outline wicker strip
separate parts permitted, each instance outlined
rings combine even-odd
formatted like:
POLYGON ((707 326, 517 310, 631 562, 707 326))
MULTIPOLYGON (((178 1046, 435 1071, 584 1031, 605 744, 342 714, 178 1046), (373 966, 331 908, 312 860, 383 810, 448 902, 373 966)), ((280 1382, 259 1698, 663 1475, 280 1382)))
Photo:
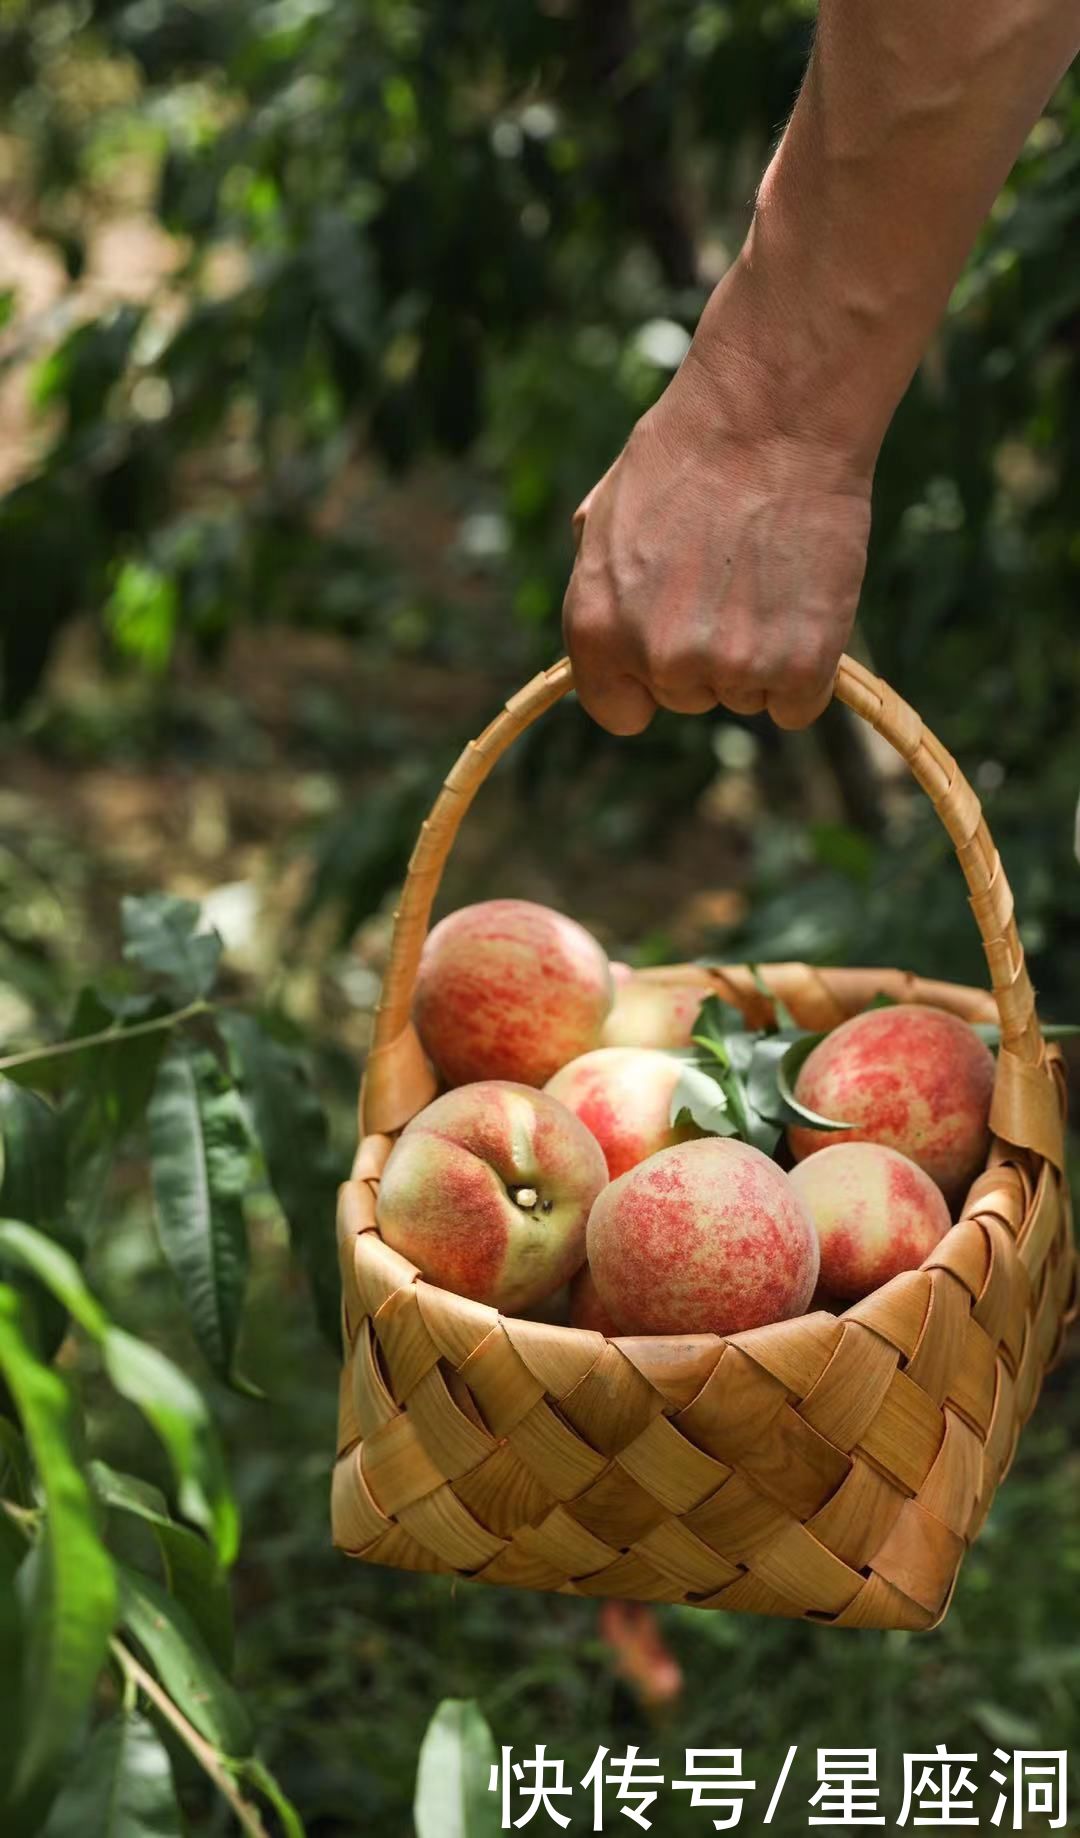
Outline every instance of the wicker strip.
POLYGON ((915 712, 862 666, 843 660, 835 693, 891 742, 933 802, 956 848, 990 969, 989 993, 884 969, 822 969, 791 962, 765 968, 766 994, 747 967, 669 966, 646 974, 714 990, 760 1026, 779 997, 805 1027, 828 1028, 866 1007, 878 993, 942 1006, 971 1022, 999 1018, 1002 1030, 987 1169, 974 1183, 958 1223, 925 1262, 836 1317, 822 1312, 735 1336, 616 1337, 512 1318, 434 1287, 378 1237, 373 1201, 394 1133, 434 1094, 435 1082, 408 1017, 416 969, 443 863, 472 797, 513 738, 571 687, 565 661, 526 687, 457 762, 417 842, 399 913, 362 1096, 364 1135, 338 1213, 345 1355, 331 1508, 335 1543, 369 1562, 469 1577, 489 1584, 825 1620, 842 1627, 929 1628, 946 1612, 962 1557, 981 1524, 1077 1302, 1077 1266, 1063 1166, 1064 1079, 1059 1055, 1042 1041, 1005 874, 970 786, 915 712))

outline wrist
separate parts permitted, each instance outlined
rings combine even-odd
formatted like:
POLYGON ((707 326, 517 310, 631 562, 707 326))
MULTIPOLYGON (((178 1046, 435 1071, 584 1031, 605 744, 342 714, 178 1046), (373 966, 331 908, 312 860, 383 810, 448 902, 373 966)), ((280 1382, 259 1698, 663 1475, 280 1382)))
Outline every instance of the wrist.
POLYGON ((816 447, 857 472, 872 472, 884 434, 911 374, 913 361, 895 338, 891 315, 850 299, 784 220, 784 214, 764 194, 745 246, 706 304, 688 358, 704 387, 726 393, 734 376, 760 419, 762 432, 816 447))

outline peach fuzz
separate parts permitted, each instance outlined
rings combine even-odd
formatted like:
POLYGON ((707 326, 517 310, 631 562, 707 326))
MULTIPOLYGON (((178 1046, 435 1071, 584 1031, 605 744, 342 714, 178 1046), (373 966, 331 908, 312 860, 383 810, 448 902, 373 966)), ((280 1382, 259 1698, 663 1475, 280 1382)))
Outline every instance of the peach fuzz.
POLYGON ((710 992, 707 986, 693 984, 665 983, 631 973, 616 980, 614 1005, 603 1026, 601 1044, 605 1046, 674 1049, 688 1047, 702 1005, 710 992))
POLYGON ((792 1125, 787 1140, 796 1162, 843 1141, 875 1142, 894 1149, 917 1163, 949 1198, 959 1197, 984 1165, 995 1063, 989 1049, 966 1023, 940 1009, 912 1003, 867 1010, 836 1027, 810 1054, 799 1071, 795 1086, 796 1099, 819 1114, 856 1127, 839 1133, 792 1125))
POLYGON ((865 1296, 901 1272, 917 1268, 951 1227, 949 1210, 939 1187, 912 1160, 879 1144, 852 1142, 835 1144, 813 1154, 792 1171, 790 1180, 813 1220, 821 1245, 820 1279, 822 1288, 832 1296, 851 1301, 865 1296))
POLYGON ((576 922, 546 907, 520 900, 494 900, 465 907, 448 915, 431 932, 422 951, 414 1000, 414 1018, 421 1041, 443 1080, 452 1086, 493 1078, 542 1087, 558 1068, 599 1043, 601 1029, 614 997, 607 956, 594 938, 576 922))
POLYGON ((388 1157, 377 1191, 376 1218, 383 1240, 410 1260, 434 1284, 513 1314, 552 1295, 583 1264, 587 1215, 607 1177, 602 1151, 585 1126, 554 1098, 525 1085, 492 1081, 463 1086, 436 1099, 407 1125, 388 1157))
POLYGON ((818 1281, 819 1240, 806 1210, 785 1173, 763 1152, 733 1139, 708 1137, 662 1150, 603 1189, 593 1207, 587 1229, 587 1256, 599 1297, 622 1333, 733 1333, 803 1313, 818 1281))
POLYGON ((617 1335, 619 1331, 611 1316, 600 1300, 589 1265, 585 1262, 572 1280, 570 1287, 569 1306, 569 1322, 572 1327, 597 1331, 607 1336, 617 1335))
POLYGON ((683 1069, 682 1063, 670 1055, 653 1049, 599 1048, 576 1059, 556 1073, 544 1088, 577 1115, 599 1142, 606 1159, 609 1178, 614 1179, 662 1148, 696 1137, 700 1132, 692 1126, 675 1127, 669 1122, 672 1096, 683 1069))

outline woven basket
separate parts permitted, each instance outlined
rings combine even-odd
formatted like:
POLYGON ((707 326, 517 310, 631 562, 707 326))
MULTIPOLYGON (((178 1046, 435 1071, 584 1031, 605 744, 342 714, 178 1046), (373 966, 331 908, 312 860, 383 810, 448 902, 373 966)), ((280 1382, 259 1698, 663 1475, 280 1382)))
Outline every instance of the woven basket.
MULTIPOLYGON (((619 1597, 823 1620, 839 1626, 928 1629, 944 1616, 962 1558, 1008 1465, 1076 1300, 1076 1264, 1063 1171, 1064 1082, 1059 1056, 1041 1037, 1007 882, 972 789, 917 715, 882 682, 845 657, 835 694, 892 742, 932 801, 955 846, 989 963, 993 995, 888 970, 820 970, 794 963, 765 967, 763 980, 805 1027, 823 1030, 865 1007, 879 991, 1001 1025, 988 1166, 973 1185, 959 1221, 918 1270, 899 1276, 838 1318, 823 1311, 731 1336, 618 1337, 511 1317, 431 1285, 377 1233, 374 1194, 395 1133, 434 1096, 436 1085, 408 1016, 415 974, 442 866, 474 793, 511 741, 572 686, 566 661, 530 682, 461 756, 421 832, 405 885, 361 1100, 363 1139, 338 1207, 345 1350, 332 1504, 333 1540, 345 1553, 374 1563, 580 1596, 619 1597)), ((680 968, 653 973, 713 988, 760 1026, 771 1006, 746 969, 680 968)))

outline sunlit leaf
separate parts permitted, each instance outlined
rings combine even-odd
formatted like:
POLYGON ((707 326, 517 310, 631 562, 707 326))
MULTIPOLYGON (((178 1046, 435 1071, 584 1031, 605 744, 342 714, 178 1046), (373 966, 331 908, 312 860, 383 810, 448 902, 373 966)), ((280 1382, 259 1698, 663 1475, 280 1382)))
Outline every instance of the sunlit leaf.
POLYGON ((179 606, 177 583, 172 576, 145 560, 129 558, 119 563, 114 573, 111 590, 101 610, 105 627, 118 653, 139 661, 147 670, 160 673, 168 666, 174 646, 179 606))
POLYGON ((438 1706, 426 1730, 419 1753, 414 1803, 415 1838, 492 1838, 500 1829, 499 1793, 491 1791, 490 1774, 496 1759, 495 1741, 478 1705, 470 1700, 446 1699, 438 1706))
POLYGON ((0 1258, 32 1272, 101 1348, 106 1371, 117 1391, 142 1412, 160 1439, 174 1469, 181 1511, 211 1534, 219 1560, 226 1565, 234 1559, 238 1539, 237 1514, 229 1489, 220 1445, 202 1395, 182 1370, 155 1348, 113 1325, 87 1286, 78 1265, 65 1249, 20 1221, 0 1220, 0 1258))
POLYGON ((209 1050, 175 1042, 160 1065, 149 1110, 153 1186, 162 1243, 198 1343, 216 1374, 237 1383, 234 1362, 246 1286, 248 1252, 243 1200, 251 1185, 251 1144, 242 1102, 209 1050))
POLYGON ((15 1784, 17 1794, 27 1795, 39 1790, 59 1764, 85 1716, 116 1615, 116 1581, 112 1562, 99 1537, 89 1490, 73 1454, 70 1395, 63 1379, 36 1358, 21 1329, 19 1297, 10 1289, 0 1285, 0 1370, 13 1398, 40 1476, 46 1510, 26 1618, 27 1644, 23 1699, 26 1709, 15 1784))
POLYGON ((98 1727, 53 1805, 41 1838, 184 1838, 185 1828, 176 1799, 168 1753, 152 1724, 138 1712, 120 1712, 98 1727))

